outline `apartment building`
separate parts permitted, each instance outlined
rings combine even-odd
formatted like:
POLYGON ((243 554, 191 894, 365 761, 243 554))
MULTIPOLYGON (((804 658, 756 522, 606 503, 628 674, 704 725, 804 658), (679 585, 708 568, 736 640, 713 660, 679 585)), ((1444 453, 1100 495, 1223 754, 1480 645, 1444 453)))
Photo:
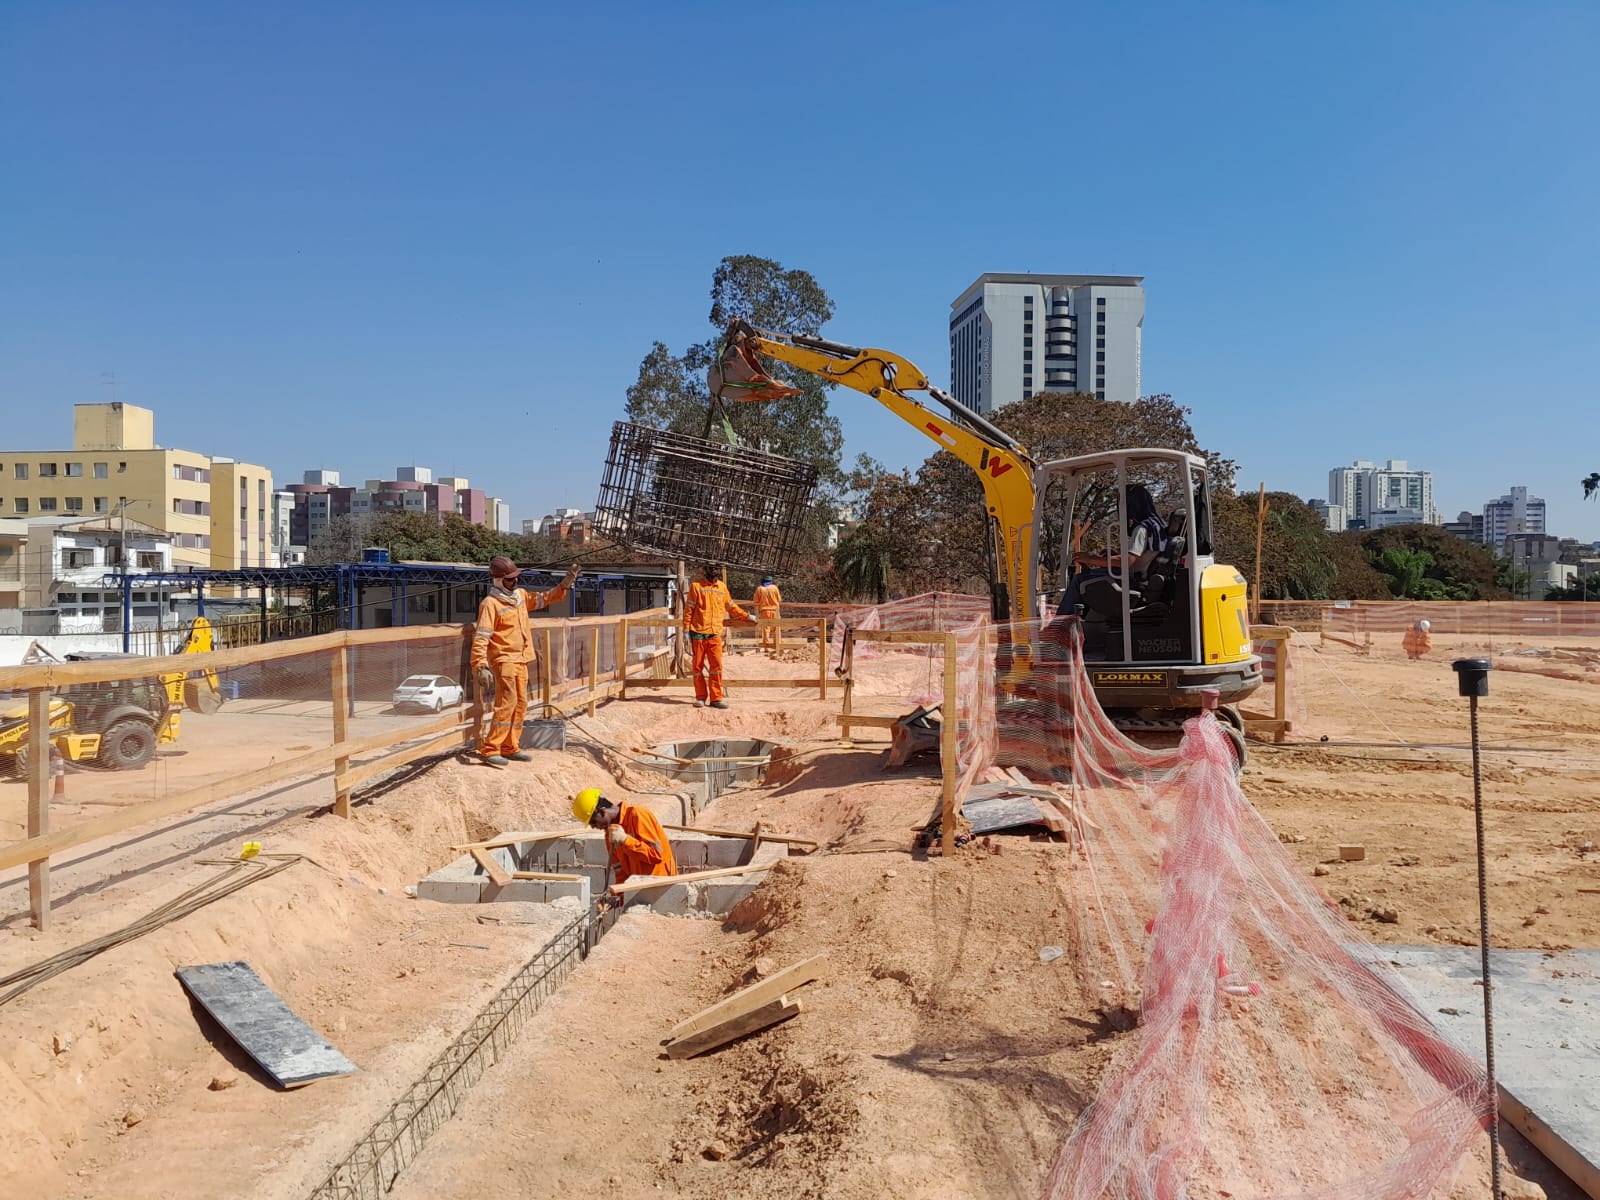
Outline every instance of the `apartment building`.
POLYGON ((272 493, 272 477, 267 467, 155 444, 153 410, 122 402, 74 405, 72 446, 68 449, 0 450, 0 517, 25 520, 36 516, 78 518, 127 516, 171 535, 173 566, 225 569, 267 565, 269 550, 267 498, 272 493))

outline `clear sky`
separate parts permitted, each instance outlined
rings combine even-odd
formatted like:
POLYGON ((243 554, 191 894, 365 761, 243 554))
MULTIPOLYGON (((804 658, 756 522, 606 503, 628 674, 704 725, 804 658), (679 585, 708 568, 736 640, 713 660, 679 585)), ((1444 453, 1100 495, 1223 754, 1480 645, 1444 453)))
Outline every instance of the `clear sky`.
MULTIPOLYGON (((1145 275, 1144 386, 1190 405, 1201 442, 1240 461, 1241 483, 1325 496, 1327 469, 1357 459, 1403 458, 1432 471, 1447 516, 1525 483, 1549 501, 1553 532, 1600 539, 1600 504, 1581 502, 1580 478, 1600 466, 1594 437, 1600 184, 1600 7, 1592 3, 1064 4, 335 3, 193 4, 10 1, 0 14, 0 448, 67 446, 73 403, 118 399, 155 408, 160 443, 266 463, 281 486, 322 465, 358 482, 413 463, 468 476, 523 517, 594 504, 610 431, 641 358, 657 338, 676 348, 708 335, 709 277, 720 256, 751 252, 811 271, 838 303, 833 337, 898 350, 947 383, 949 302, 985 270, 1145 275)), ((929 445, 863 396, 836 393, 848 451, 915 466, 929 445)))

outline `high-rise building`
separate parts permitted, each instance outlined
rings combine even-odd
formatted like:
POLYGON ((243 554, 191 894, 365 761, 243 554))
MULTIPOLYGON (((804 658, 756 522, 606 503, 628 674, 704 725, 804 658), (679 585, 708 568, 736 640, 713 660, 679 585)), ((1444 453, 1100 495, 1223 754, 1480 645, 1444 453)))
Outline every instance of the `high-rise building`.
POLYGON ((124 516, 170 534, 173 566, 228 569, 269 564, 269 498, 273 489, 271 473, 263 466, 157 445, 154 440, 154 411, 130 403, 75 404, 72 449, 0 451, 0 514, 13 518, 124 516))
POLYGON ((1140 396, 1142 331, 1145 303, 1141 276, 1001 274, 988 273, 981 276, 952 302, 949 327, 952 395, 968 407, 987 414, 1002 405, 1046 391, 1089 393, 1103 399, 1131 402, 1140 396))
POLYGON ((1327 503, 1343 508, 1347 528, 1375 528, 1403 524, 1438 524, 1439 515, 1434 505, 1431 472, 1411 469, 1407 461, 1390 459, 1381 466, 1369 460, 1357 460, 1349 466, 1330 470, 1327 503))
POLYGON ((1308 501, 1309 506, 1319 514, 1323 520, 1325 529, 1330 532, 1344 532, 1347 527, 1347 516, 1344 505, 1316 499, 1308 501))
POLYGON ((1544 500, 1530 495, 1527 486, 1512 486, 1507 493, 1498 499, 1484 503, 1482 541, 1499 553, 1508 537, 1520 535, 1544 535, 1546 531, 1546 506, 1544 500))
POLYGON ((288 541, 295 547, 310 547, 336 517, 408 512, 434 515, 457 514, 474 524, 487 525, 489 515, 486 494, 480 489, 470 488, 465 477, 442 477, 435 483, 431 469, 414 465, 397 468, 393 480, 368 479, 361 487, 341 486, 339 472, 326 470, 305 471, 302 483, 285 487, 293 497, 288 541))

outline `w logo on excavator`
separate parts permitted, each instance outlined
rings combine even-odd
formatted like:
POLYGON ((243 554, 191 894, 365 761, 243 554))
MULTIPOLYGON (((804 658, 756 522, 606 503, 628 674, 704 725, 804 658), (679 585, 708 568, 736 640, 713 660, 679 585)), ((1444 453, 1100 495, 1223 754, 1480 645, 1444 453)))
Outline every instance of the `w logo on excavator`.
POLYGON ((991 458, 989 465, 989 472, 992 478, 997 478, 1001 475, 1010 470, 1014 464, 1002 461, 997 458, 991 458))

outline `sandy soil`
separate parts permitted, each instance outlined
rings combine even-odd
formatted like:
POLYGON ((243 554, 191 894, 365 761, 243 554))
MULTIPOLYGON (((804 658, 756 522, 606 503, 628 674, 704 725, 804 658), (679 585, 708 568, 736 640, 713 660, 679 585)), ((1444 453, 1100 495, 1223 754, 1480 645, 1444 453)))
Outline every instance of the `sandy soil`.
MULTIPOLYGON (((303 1196, 531 952, 541 929, 481 924, 482 911, 413 901, 402 889, 453 856, 448 846, 485 830, 562 823, 567 793, 592 782, 645 801, 672 785, 629 762, 628 750, 712 732, 783 739, 795 753, 764 787, 725 794, 701 821, 712 826, 767 824, 826 842, 826 853, 789 861, 726 922, 627 915, 396 1185, 397 1197, 606 1195, 932 1197, 1036 1195, 1068 1130, 1125 1034, 1062 960, 1041 964, 1037 951, 1067 936, 1060 845, 1002 837, 948 860, 912 856, 907 833, 935 802, 938 777, 926 767, 886 776, 871 741, 840 749, 829 704, 796 692, 734 692, 731 711, 693 710, 682 693, 630 700, 575 722, 569 749, 504 772, 448 761, 379 790, 348 824, 319 815, 327 785, 287 789, 154 829, 133 845, 82 848, 57 865, 58 927, 40 936, 16 918, 26 899, 14 873, 0 879, 0 974, 115 928, 217 870, 194 861, 236 846, 242 831, 309 861, 51 981, 0 1009, 0 1092, 21 1099, 0 1109, 0 1170, 37 1196, 303 1196), (174 966, 244 957, 302 1014, 363 1067, 359 1075, 280 1094, 206 1033, 171 976, 174 966), (755 976, 825 950, 832 974, 807 989, 803 1016, 699 1060, 665 1061, 658 1042, 670 1026, 755 976)), ((1296 646, 1297 734, 1284 747, 1254 746, 1244 788, 1317 883, 1377 941, 1476 944, 1476 894, 1466 716, 1442 647, 1423 663, 1407 662, 1391 647, 1296 646), (1338 861, 1339 844, 1364 844, 1363 862, 1338 861)), ((1500 645, 1482 718, 1496 944, 1535 947, 1600 946, 1600 883, 1600 737, 1591 672, 1543 657, 1500 645)), ((927 682, 925 664, 906 665, 895 696, 858 696, 857 711, 888 711, 927 682)), ((1553 1196, 1577 1195, 1511 1135, 1507 1152, 1553 1196)), ((789 664, 735 655, 732 675, 815 671, 800 651, 789 664)), ((1454 1196, 1486 1194, 1486 1148, 1464 1170, 1454 1196)))

